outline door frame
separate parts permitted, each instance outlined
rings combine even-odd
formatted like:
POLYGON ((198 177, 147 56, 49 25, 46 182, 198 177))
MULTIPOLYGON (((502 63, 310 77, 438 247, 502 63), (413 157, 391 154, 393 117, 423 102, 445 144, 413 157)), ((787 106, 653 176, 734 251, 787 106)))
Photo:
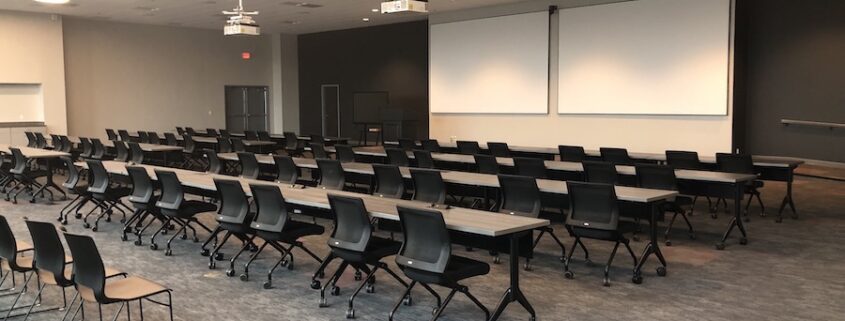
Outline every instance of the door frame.
POLYGON ((327 116, 326 107, 326 97, 325 93, 327 88, 336 88, 337 95, 336 96, 337 116, 336 114, 337 124, 337 136, 342 136, 341 131, 341 123, 340 112, 341 108, 340 101, 340 84, 323 84, 320 86, 321 106, 321 131, 323 136, 327 136, 327 125, 326 120, 327 116))

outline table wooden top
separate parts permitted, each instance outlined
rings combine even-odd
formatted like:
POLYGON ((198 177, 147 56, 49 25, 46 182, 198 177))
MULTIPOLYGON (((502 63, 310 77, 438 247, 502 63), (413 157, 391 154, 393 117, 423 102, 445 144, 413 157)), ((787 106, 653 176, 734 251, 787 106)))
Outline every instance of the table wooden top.
POLYGON ((38 158, 57 158, 63 156, 70 156, 70 154, 58 151, 27 147, 25 146, 14 146, 7 144, 0 144, 0 152, 5 153, 12 153, 9 149, 11 147, 15 147, 21 150, 22 154, 27 158, 33 159, 38 158))
MULTIPOLYGON (((175 146, 156 144, 139 143, 139 145, 143 151, 148 152, 162 152, 177 151, 181 151, 184 149, 180 146, 175 146)), ((114 142, 109 140, 101 140, 104 146, 112 148, 114 147, 114 142)), ((78 137, 68 136, 70 141, 75 144, 80 144, 81 142, 78 137)))
MULTIPOLYGON (((392 199, 363 194, 349 192, 335 191, 277 183, 243 178, 148 165, 138 165, 146 168, 151 177, 155 178, 154 170, 158 169, 172 171, 176 173, 183 185, 195 188, 211 191, 217 190, 214 184, 214 178, 240 181, 249 196, 249 184, 275 185, 281 189, 286 201, 292 204, 328 209, 329 205, 327 195, 334 194, 362 198, 371 216, 376 218, 392 220, 399 220, 396 205, 431 209, 430 204, 416 201, 392 199)), ((442 212, 448 228, 452 230, 488 236, 501 236, 546 226, 550 224, 548 220, 496 213, 457 207, 448 208, 441 205, 434 209, 442 212)), ((123 175, 127 175, 126 167, 127 163, 111 161, 104 161, 104 167, 111 173, 123 175)), ((78 166, 85 167, 86 164, 79 162, 78 166)))

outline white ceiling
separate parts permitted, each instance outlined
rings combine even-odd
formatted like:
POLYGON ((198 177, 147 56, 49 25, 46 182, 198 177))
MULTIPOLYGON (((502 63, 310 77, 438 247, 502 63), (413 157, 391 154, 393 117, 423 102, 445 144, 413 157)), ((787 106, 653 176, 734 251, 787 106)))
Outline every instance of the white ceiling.
MULTIPOLYGON (((230 10, 236 6, 238 0, 70 0, 70 4, 60 5, 41 4, 31 0, 0 0, 0 9, 56 14, 93 19, 160 25, 180 26, 222 30, 226 17, 220 13, 224 10, 230 10)), ((370 11, 380 7, 381 0, 244 0, 244 9, 261 13, 255 18, 265 33, 283 33, 298 34, 360 27, 426 19, 426 14, 398 14, 384 15, 370 11), (315 8, 306 6, 302 4, 310 4, 322 6, 315 8), (369 22, 361 21, 365 17, 370 18, 369 22)), ((525 0, 429 0, 429 8, 431 12, 441 12, 495 5, 520 2, 525 0)))

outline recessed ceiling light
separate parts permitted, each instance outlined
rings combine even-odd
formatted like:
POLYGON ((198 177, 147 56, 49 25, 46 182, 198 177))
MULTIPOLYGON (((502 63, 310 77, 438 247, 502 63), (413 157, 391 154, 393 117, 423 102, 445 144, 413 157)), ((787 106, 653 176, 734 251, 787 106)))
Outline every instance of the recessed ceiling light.
POLYGON ((370 20, 369 18, 363 18, 362 21, 367 22, 371 21, 370 20))
POLYGON ((65 4, 69 2, 71 0, 33 0, 36 2, 50 4, 65 4))
POLYGON ((370 10, 373 12, 377 12, 375 13, 380 12, 380 9, 375 8, 370 10))

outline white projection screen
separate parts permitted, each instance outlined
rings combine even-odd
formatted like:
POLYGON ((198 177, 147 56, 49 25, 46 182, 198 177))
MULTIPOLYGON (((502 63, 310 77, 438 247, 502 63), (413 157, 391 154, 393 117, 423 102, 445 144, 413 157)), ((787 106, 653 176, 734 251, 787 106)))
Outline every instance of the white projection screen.
POLYGON ((731 0, 641 0, 628 2, 560 10, 559 53, 559 80, 558 113, 563 114, 634 114, 657 115, 727 115, 728 110, 731 27, 731 0))
POLYGON ((539 12, 431 25, 430 30, 430 108, 432 113, 523 114, 548 114, 549 12, 539 12))

